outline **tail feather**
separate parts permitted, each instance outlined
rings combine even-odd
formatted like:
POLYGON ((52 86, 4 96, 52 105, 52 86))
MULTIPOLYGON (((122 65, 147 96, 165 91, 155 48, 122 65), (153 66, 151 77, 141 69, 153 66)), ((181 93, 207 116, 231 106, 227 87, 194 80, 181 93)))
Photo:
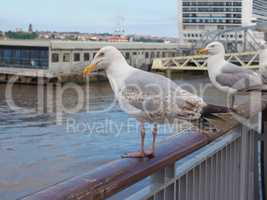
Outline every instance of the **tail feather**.
POLYGON ((231 111, 232 110, 226 107, 209 104, 203 108, 201 114, 201 118, 193 123, 192 124, 194 128, 196 128, 209 137, 213 137, 215 135, 220 132, 222 126, 229 117, 227 117, 232 115, 230 113, 231 111))
POLYGON ((204 108, 203 106, 202 113, 201 111, 202 116, 209 116, 214 114, 223 113, 227 113, 231 112, 231 109, 228 108, 224 106, 220 106, 211 104, 207 104, 204 108))

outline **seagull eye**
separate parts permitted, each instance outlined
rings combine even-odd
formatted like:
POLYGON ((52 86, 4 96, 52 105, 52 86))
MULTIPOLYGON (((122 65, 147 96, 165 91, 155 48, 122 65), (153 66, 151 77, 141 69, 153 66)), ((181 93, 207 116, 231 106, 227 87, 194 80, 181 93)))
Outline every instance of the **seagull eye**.
POLYGON ((99 57, 104 57, 105 55, 102 51, 99 55, 99 57))

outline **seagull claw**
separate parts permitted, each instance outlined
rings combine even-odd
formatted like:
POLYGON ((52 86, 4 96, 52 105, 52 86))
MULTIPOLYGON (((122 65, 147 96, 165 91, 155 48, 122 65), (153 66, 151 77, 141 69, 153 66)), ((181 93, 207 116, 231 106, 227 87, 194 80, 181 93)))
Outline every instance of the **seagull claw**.
POLYGON ((145 152, 144 153, 140 152, 136 152, 128 153, 124 155, 121 156, 121 158, 146 158, 144 157, 153 158, 155 156, 154 152, 151 150, 145 152))
POLYGON ((139 152, 134 152, 130 153, 128 153, 125 155, 120 156, 123 158, 144 158, 146 156, 145 153, 139 152))
POLYGON ((145 152, 145 156, 149 158, 154 158, 155 157, 155 153, 151 150, 149 150, 145 152))

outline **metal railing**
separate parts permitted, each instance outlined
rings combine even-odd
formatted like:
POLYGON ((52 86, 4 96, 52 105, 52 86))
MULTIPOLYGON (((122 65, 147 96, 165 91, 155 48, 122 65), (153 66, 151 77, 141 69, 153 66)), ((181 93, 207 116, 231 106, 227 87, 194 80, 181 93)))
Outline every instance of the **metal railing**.
MULTIPOLYGON (((154 59, 152 67, 153 70, 195 70, 206 71, 207 69, 207 63, 206 61, 208 57, 207 55, 197 55, 193 56, 185 56, 169 58, 162 58, 154 59)), ((260 52, 244 52, 240 53, 236 53, 226 54, 226 58, 225 59, 238 65, 244 67, 252 69, 258 69, 259 67, 259 58, 260 52)))
POLYGON ((253 200, 255 194, 254 187, 255 173, 254 175, 255 151, 255 133, 244 127, 240 127, 217 139, 213 142, 206 146, 178 161, 164 168, 152 175, 149 183, 142 189, 128 196, 117 194, 110 199, 144 200, 216 200, 253 200))
POLYGON ((154 158, 134 159, 119 159, 100 167, 93 171, 71 179, 24 198, 23 200, 96 200, 100 199, 119 200, 125 199, 130 200, 212 200, 216 199, 223 200, 253 200, 257 192, 256 159, 256 150, 255 145, 257 141, 255 132, 241 125, 229 115, 228 117, 224 115, 224 119, 218 119, 216 131, 207 133, 200 131, 187 130, 162 142, 158 147, 154 158))

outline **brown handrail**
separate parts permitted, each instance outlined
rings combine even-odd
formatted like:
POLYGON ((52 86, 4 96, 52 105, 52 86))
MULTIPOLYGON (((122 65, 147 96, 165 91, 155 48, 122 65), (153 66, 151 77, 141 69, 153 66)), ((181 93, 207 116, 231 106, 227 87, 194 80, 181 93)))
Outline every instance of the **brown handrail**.
POLYGON ((209 141, 207 136, 195 131, 191 131, 189 132, 185 132, 161 143, 158 147, 156 152, 156 156, 152 159, 144 158, 146 159, 120 159, 104 165, 89 173, 58 184, 30 196, 24 198, 23 200, 86 200, 91 199, 93 200, 104 199, 113 195, 114 194, 156 172, 162 168, 167 166, 182 158, 196 150, 206 145, 209 141))

